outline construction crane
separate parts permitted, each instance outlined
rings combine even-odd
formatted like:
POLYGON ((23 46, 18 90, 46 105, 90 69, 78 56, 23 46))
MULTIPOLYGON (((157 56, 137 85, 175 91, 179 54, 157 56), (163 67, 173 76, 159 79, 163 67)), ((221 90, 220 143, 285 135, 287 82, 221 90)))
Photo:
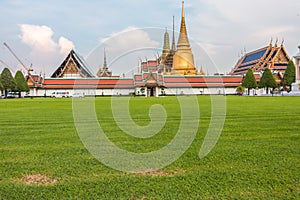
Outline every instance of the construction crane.
POLYGON ((32 67, 32 63, 30 66, 30 67, 27 68, 25 65, 18 57, 14 52, 9 46, 8 44, 4 42, 3 44, 6 48, 7 46, 7 48, 18 61, 21 65, 27 72, 27 76, 31 78, 31 73, 29 72, 33 71, 32 67))

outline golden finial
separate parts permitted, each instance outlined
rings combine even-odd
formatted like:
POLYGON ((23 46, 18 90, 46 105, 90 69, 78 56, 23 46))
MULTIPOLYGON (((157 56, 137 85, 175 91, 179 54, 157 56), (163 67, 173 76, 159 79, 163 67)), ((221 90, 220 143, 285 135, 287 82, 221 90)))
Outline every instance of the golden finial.
POLYGON ((282 47, 285 41, 284 37, 283 36, 281 45, 282 47))
POLYGON ((272 47, 273 39, 273 37, 271 37, 270 44, 271 48, 272 47))
POLYGON ((186 35, 187 35, 186 27, 185 20, 185 16, 184 5, 184 1, 182 1, 182 17, 181 22, 180 33, 186 35))
POLYGON ((186 17, 185 16, 184 5, 184 1, 182 1, 182 18, 186 17))

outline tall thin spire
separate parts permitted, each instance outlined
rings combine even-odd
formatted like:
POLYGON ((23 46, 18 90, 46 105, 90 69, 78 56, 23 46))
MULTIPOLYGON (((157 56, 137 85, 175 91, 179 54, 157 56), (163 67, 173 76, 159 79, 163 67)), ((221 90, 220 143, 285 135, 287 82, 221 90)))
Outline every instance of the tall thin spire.
POLYGON ((178 48, 181 47, 187 47, 189 48, 190 46, 187 34, 187 31, 185 21, 185 16, 184 5, 184 1, 182 1, 182 17, 181 22, 180 33, 177 46, 178 48))
POLYGON ((173 29, 172 42, 172 46, 171 51, 175 52, 176 51, 175 36, 175 24, 174 15, 173 17, 173 29))
POLYGON ((104 50, 104 60, 103 69, 108 69, 107 64, 106 51, 105 47, 104 50))
POLYGON ((181 26, 180 33, 183 34, 187 35, 186 27, 185 20, 185 14, 184 5, 184 1, 182 1, 182 15, 181 26))

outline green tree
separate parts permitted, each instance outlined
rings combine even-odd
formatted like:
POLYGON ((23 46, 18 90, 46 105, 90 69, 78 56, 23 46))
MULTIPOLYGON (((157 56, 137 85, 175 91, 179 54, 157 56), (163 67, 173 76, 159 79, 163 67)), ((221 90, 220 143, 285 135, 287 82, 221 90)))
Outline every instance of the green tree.
POLYGON ((5 91, 5 97, 7 97, 7 93, 10 91, 11 91, 15 90, 16 86, 16 83, 9 69, 8 68, 4 68, 0 76, 0 82, 2 83, 3 87, 3 88, 5 91))
POLYGON ((2 95, 2 91, 4 88, 1 82, 0 83, 0 95, 2 95))
POLYGON ((284 86, 289 86, 291 88, 292 83, 294 83, 296 78, 295 79, 296 74, 295 70, 296 70, 295 66, 292 60, 291 59, 288 63, 286 70, 284 74, 284 76, 282 80, 282 83, 280 83, 284 86))
POLYGON ((142 94, 143 96, 145 92, 145 88, 143 86, 140 90, 140 91, 142 94))
POLYGON ((257 88, 257 84, 256 79, 253 73, 252 69, 249 68, 247 72, 245 77, 244 78, 242 82, 242 86, 248 89, 247 92, 249 96, 250 93, 250 89, 252 89, 257 88))
POLYGON ((243 95, 243 94, 245 91, 245 87, 244 87, 241 85, 237 87, 236 90, 237 94, 239 95, 243 95))
POLYGON ((17 71, 14 78, 16 83, 16 86, 15 91, 18 92, 19 92, 19 99, 21 96, 21 92, 29 92, 29 90, 30 90, 26 81, 22 72, 21 71, 17 71))
POLYGON ((268 89, 266 91, 267 95, 269 92, 269 88, 273 88, 273 89, 277 87, 276 81, 270 69, 268 68, 267 67, 263 74, 260 80, 259 85, 260 88, 264 88, 268 89))

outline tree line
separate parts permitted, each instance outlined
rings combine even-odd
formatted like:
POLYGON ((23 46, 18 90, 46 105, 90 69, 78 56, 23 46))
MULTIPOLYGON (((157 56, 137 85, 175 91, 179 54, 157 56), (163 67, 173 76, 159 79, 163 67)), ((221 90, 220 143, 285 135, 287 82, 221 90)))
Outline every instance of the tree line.
MULTIPOLYGON (((278 87, 274 76, 269 68, 266 68, 258 84, 254 75, 252 69, 249 68, 242 82, 241 86, 237 88, 237 92, 243 92, 244 88, 247 88, 247 93, 249 96, 251 88, 252 89, 254 89, 258 87, 261 88, 266 88, 266 93, 268 94, 269 93, 269 89, 272 88, 273 90, 278 87)), ((295 81, 295 74, 296 74, 295 70, 295 66, 292 60, 291 59, 288 63, 286 70, 280 84, 286 90, 291 90, 291 86, 295 81)))
POLYGON ((4 93, 5 98, 7 98, 8 92, 18 92, 19 96, 19 99, 21 96, 21 92, 29 92, 30 90, 26 80, 22 72, 18 70, 13 78, 12 74, 8 68, 4 68, 0 76, 0 90, 5 92, 4 93))

